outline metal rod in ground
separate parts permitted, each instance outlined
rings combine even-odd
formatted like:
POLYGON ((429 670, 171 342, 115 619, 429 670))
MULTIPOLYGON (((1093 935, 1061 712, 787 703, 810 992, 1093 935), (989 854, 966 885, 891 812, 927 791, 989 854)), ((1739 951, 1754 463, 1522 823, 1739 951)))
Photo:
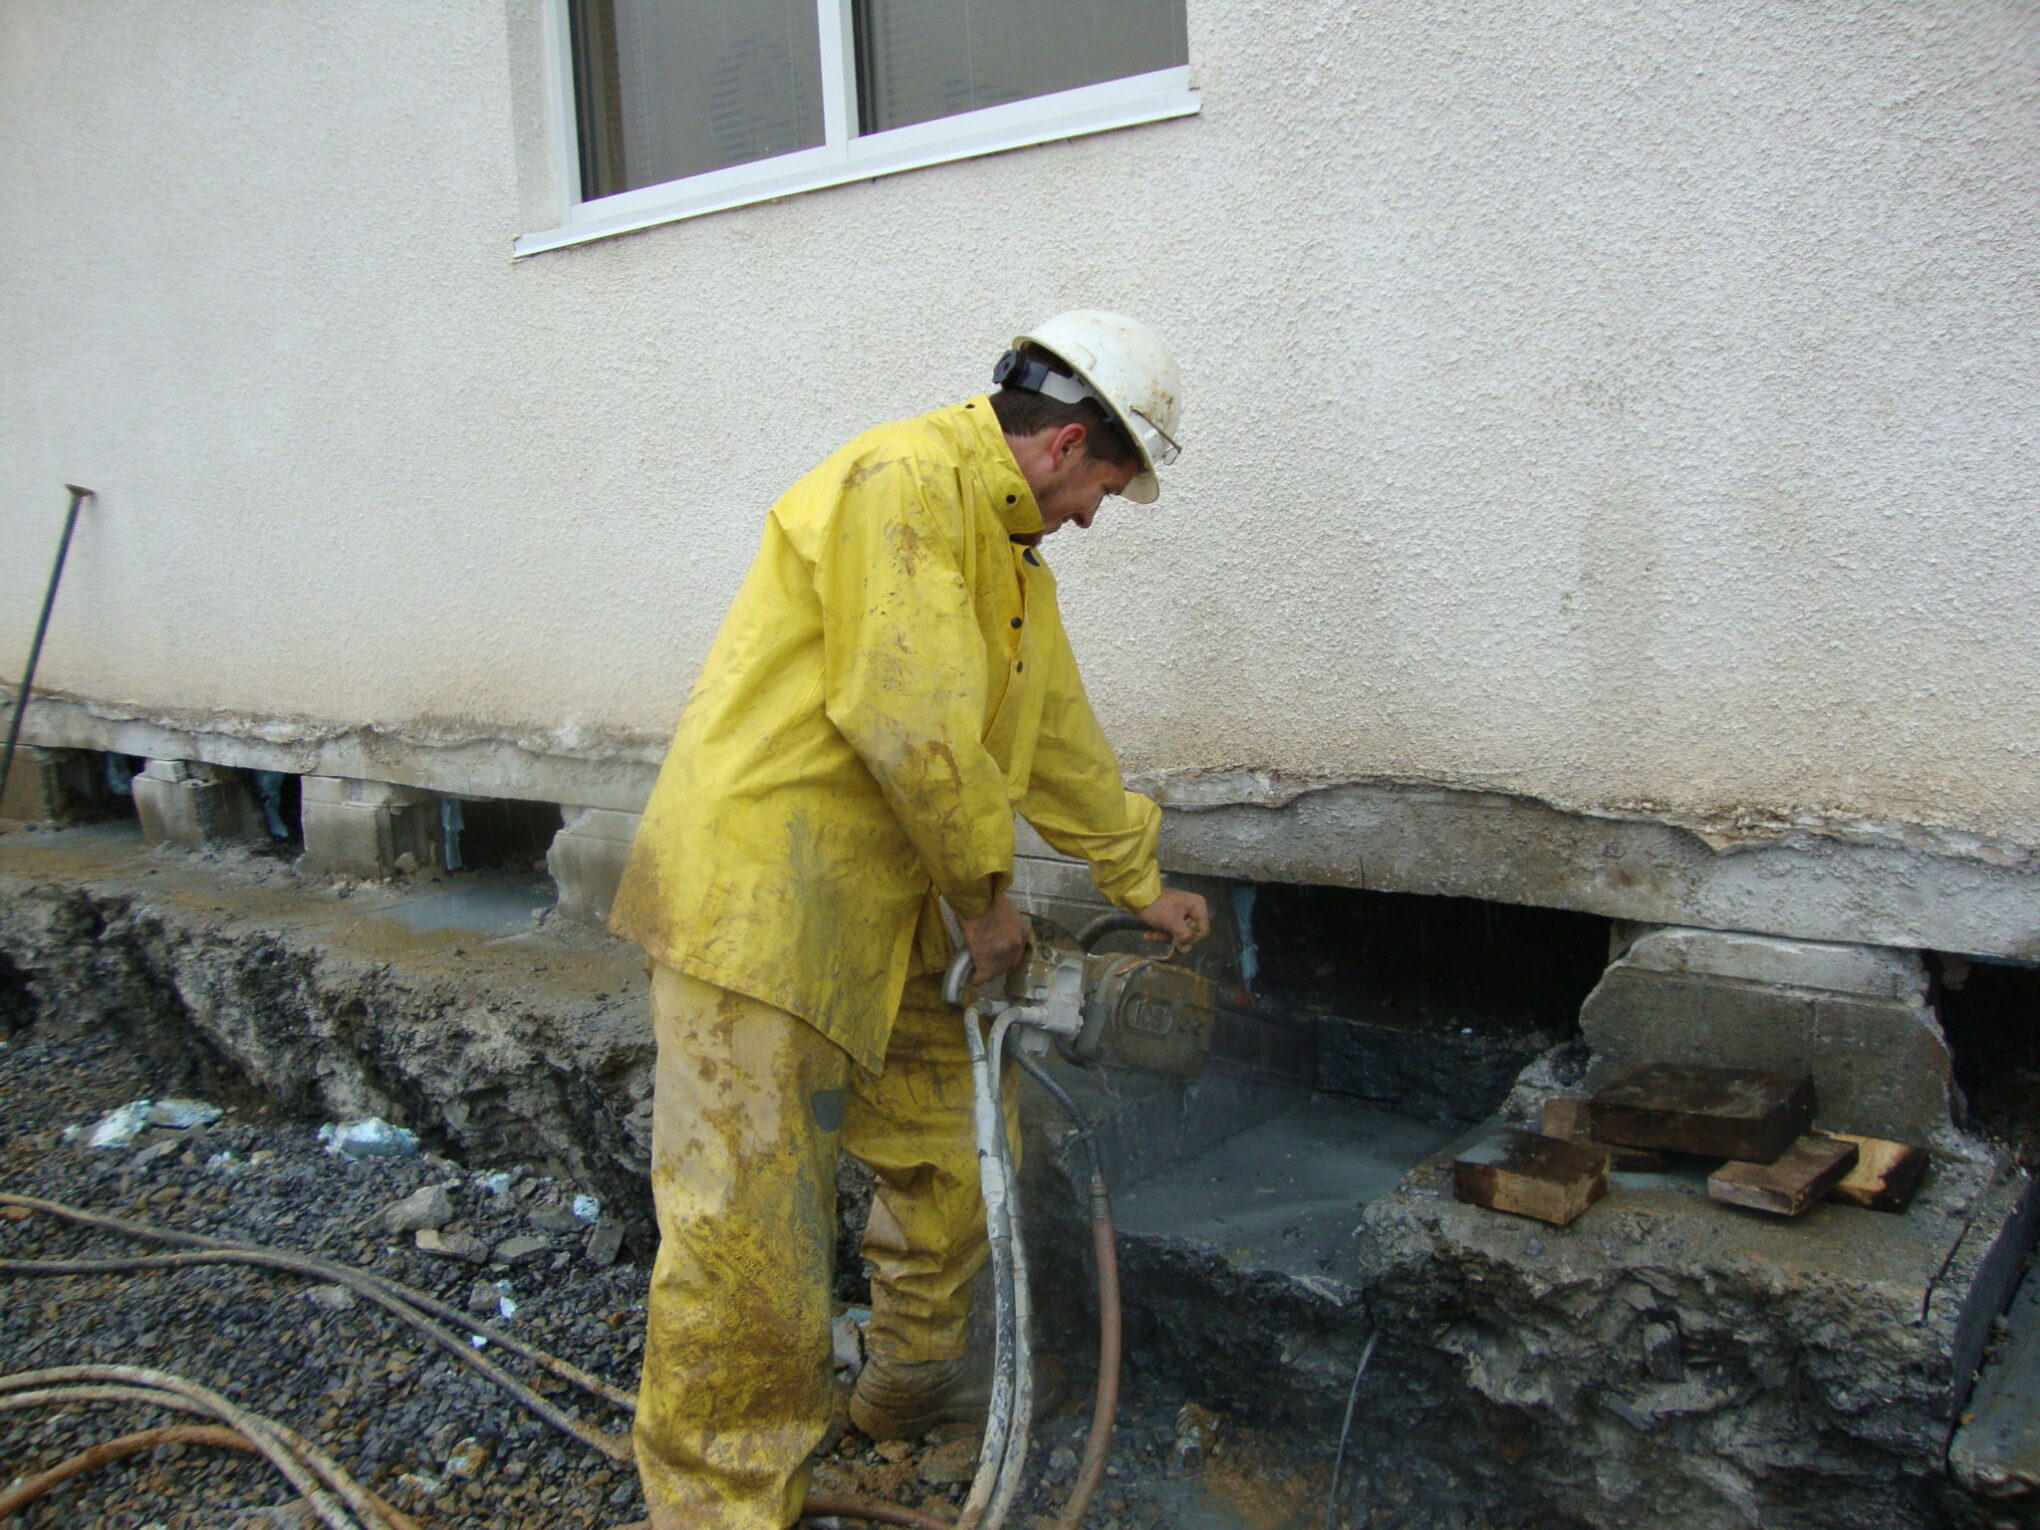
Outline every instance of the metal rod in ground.
POLYGON ((62 535, 32 643, 25 671, 16 698, 14 713, 0 762, 0 800, 4 796, 34 678, 81 504, 86 498, 93 497, 94 491, 75 484, 66 484, 71 496, 62 535))
POLYGON ((1379 1329, 1370 1334, 1357 1364, 1346 1405, 1344 1418, 1332 1472, 1326 1507, 1325 1530, 1334 1530, 1341 1474, 1361 1380, 1365 1374, 1379 1338, 1379 1329))

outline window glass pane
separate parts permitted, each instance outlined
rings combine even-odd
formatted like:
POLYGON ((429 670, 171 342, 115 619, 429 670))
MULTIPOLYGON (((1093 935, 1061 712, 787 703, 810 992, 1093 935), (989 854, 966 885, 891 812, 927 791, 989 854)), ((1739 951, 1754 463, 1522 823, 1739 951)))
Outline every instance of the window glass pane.
POLYGON ((1183 0, 857 0, 861 132, 873 132, 1187 63, 1187 36, 1183 0))
POLYGON ((818 28, 814 0, 574 0, 571 5, 584 198, 594 198, 812 147, 823 143, 818 28))

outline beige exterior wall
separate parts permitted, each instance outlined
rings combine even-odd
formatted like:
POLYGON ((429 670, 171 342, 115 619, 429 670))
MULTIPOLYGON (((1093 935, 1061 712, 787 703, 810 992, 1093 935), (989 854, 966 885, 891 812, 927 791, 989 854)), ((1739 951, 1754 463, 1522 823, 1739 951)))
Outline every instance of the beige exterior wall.
MULTIPOLYGON (((1738 821, 1927 826, 1981 839, 1998 860, 2040 845, 2040 321, 2040 13, 2023 0, 1506 6, 1189 0, 1200 116, 859 183, 516 260, 511 240, 553 222, 536 0, 364 0, 347 5, 0 0, 0 656, 24 651, 70 479, 93 486, 41 677, 100 712, 290 747, 333 737, 402 780, 424 746, 462 740, 474 790, 627 798, 663 742, 776 491, 852 431, 975 392, 1009 333, 1063 306, 1115 306, 1149 317, 1181 354, 1187 448, 1155 513, 1124 506, 1050 544, 1093 695, 1131 770, 1432 783, 1731 833, 1738 821), (547 775, 547 759, 611 779, 573 793, 547 775)), ((82 742, 83 714, 49 710, 43 737, 82 742)))

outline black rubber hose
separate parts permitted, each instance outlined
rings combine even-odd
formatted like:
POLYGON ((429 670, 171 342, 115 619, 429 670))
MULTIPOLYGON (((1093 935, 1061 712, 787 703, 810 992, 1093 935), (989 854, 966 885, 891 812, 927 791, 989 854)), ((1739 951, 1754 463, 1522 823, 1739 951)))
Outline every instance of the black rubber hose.
POLYGON ((1119 909, 1099 916, 1086 924, 1077 932, 1075 939, 1079 947, 1088 954, 1098 942, 1112 933, 1127 932, 1152 933, 1152 928, 1134 914, 1119 909))
POLYGON ((1122 1357, 1123 1327, 1114 1227, 1101 1153, 1092 1127, 1066 1089, 1032 1057, 1017 1054, 1022 1069, 1049 1092, 1069 1118, 1090 1162, 1091 1174, 1087 1200, 1091 1226, 1099 1310, 1099 1358, 1092 1417, 1085 1451, 1071 1492, 1055 1530, 1077 1530, 1103 1478, 1115 1430, 1122 1357))
MULTIPOLYGON (((0 1194, 0 1204, 20 1205, 143 1239, 197 1247, 190 1253, 108 1259, 49 1261, 0 1260, 0 1275, 53 1276, 175 1268, 198 1264, 234 1263, 279 1269, 345 1285, 407 1323, 464 1364, 481 1373, 537 1417, 618 1462, 627 1463, 634 1459, 628 1435, 611 1435, 572 1417, 542 1398, 419 1309, 427 1302, 474 1330, 496 1339, 497 1332, 421 1293, 348 1265, 286 1251, 228 1244, 199 1235, 152 1228, 28 1197, 0 1194)), ((506 1347, 543 1356, 517 1343, 506 1347)))
POLYGON ((530 1345, 421 1290, 372 1272, 318 1256, 232 1243, 204 1235, 153 1226, 29 1197, 0 1193, 0 1204, 47 1212, 60 1217, 141 1240, 205 1250, 238 1250, 260 1252, 299 1262, 302 1271, 339 1283, 360 1280, 370 1282, 424 1313, 469 1329, 510 1353, 532 1361, 584 1391, 627 1413, 635 1410, 636 1396, 562 1359, 530 1345))
MULTIPOLYGON (((201 1235, 151 1227, 35 1198, 0 1193, 0 1204, 19 1206, 136 1238, 194 1247, 193 1255, 147 1256, 126 1260, 0 1261, 0 1274, 51 1275, 167 1268, 209 1263, 245 1263, 330 1279, 374 1300, 430 1336, 437 1327, 421 1312, 400 1310, 411 1303, 453 1318, 631 1412, 635 1401, 608 1383, 541 1351, 511 1339, 425 1294, 354 1267, 282 1251, 235 1245, 201 1235)), ((946 1521, 897 1504, 842 1494, 810 1493, 803 1505, 803 1518, 842 1517, 927 1530, 949 1530, 946 1521)), ((539 1416, 613 1459, 631 1460, 629 1441, 606 1437, 555 1410, 485 1360, 477 1368, 539 1416)), ((449 1350, 471 1365, 481 1358, 457 1342, 449 1350)), ((275 1426, 299 1447, 305 1443, 275 1426)))

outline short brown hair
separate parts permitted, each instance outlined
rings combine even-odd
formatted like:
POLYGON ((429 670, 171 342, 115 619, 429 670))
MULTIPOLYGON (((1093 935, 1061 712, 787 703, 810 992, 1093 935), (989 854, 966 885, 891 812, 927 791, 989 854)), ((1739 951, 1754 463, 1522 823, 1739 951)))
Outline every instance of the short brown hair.
MULTIPOLYGON (((1087 429, 1086 455, 1119 466, 1143 466, 1137 448, 1113 415, 1096 398, 1086 398, 1073 405, 1037 392, 1001 386, 989 398, 1004 434, 1020 437, 1072 423, 1083 425, 1087 429)), ((1067 365, 1047 350, 1031 345, 1022 349, 1025 358, 1044 362, 1067 374, 1067 365)))

